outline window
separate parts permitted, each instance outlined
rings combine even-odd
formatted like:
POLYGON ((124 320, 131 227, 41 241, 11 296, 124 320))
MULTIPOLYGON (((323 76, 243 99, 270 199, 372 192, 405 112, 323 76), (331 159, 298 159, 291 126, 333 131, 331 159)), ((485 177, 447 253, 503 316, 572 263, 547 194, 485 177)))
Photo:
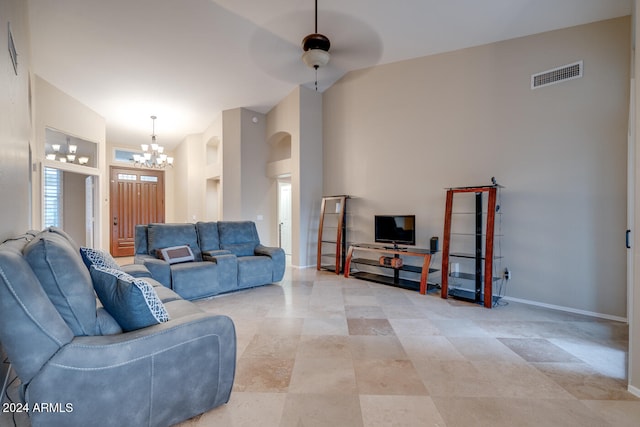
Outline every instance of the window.
POLYGON ((54 226, 63 227, 62 220, 62 213, 63 203, 62 196, 63 194, 62 171, 54 168, 44 167, 44 227, 54 226))

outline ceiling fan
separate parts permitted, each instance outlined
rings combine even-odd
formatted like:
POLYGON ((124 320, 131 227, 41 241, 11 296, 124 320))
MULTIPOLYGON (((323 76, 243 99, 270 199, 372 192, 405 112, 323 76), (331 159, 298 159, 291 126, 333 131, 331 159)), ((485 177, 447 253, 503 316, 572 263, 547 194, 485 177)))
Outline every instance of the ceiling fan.
POLYGON ((311 10, 302 6, 299 2, 287 12, 282 14, 275 14, 273 19, 261 23, 251 38, 250 45, 251 58, 260 69, 279 80, 306 86, 313 89, 314 79, 309 79, 307 70, 311 67, 315 72, 315 90, 321 91, 332 85, 348 71, 366 68, 376 63, 382 53, 382 43, 376 29, 358 17, 338 10, 319 10, 317 0, 315 0, 314 21, 314 30, 310 35, 306 24, 310 16, 311 10), (319 20, 322 28, 325 34, 319 33, 319 20), (326 33, 331 34, 332 43, 326 33))
POLYGON ((302 60, 306 65, 315 69, 316 73, 315 89, 318 90, 317 85, 317 71, 319 67, 327 65, 330 59, 329 48, 330 50, 330 40, 325 35, 318 33, 318 11, 317 0, 315 0, 315 32, 304 37, 302 44, 303 51, 302 60))

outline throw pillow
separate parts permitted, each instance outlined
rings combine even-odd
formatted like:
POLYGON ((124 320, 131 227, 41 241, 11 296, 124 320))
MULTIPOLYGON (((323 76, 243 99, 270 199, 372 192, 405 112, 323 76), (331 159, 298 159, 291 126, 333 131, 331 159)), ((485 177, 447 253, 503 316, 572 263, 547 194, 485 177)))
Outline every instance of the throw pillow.
POLYGON ((95 290, 105 309, 117 321, 124 331, 130 331, 169 321, 169 316, 164 305, 157 295, 152 285, 141 279, 135 278, 119 270, 94 266, 90 270, 95 290))
POLYGON ((120 270, 120 267, 116 261, 111 255, 111 254, 103 250, 96 249, 84 247, 80 247, 80 251, 83 260, 88 269, 93 265, 97 267, 109 268, 111 269, 120 270))

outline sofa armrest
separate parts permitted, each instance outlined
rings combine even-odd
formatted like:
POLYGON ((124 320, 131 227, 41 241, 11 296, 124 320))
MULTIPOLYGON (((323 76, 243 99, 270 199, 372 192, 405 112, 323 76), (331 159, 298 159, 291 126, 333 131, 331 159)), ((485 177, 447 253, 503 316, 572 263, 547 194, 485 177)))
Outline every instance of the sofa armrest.
POLYGON ((108 336, 77 337, 59 351, 27 386, 25 396, 26 402, 59 402, 66 411, 31 413, 32 426, 81 426, 92 425, 98 420, 109 420, 110 425, 132 425, 161 426, 172 425, 227 402, 229 398, 235 373, 236 349, 236 338, 234 325, 230 318, 203 312, 194 312, 161 324, 123 334, 108 336))
POLYGON ((256 246, 254 251, 256 255, 268 256, 272 258, 273 264, 273 275, 272 280, 275 282, 282 280, 284 275, 286 262, 284 250, 282 248, 274 247, 268 247, 261 244, 256 246))
POLYGON ((206 258, 210 258, 222 255, 228 255, 232 254, 232 252, 228 250, 210 250, 208 251, 202 251, 203 260, 206 261, 214 261, 206 258))
POLYGON ((171 286, 171 277, 170 264, 167 262, 149 255, 135 255, 135 263, 144 265, 148 270, 153 278, 159 282, 163 285, 170 288, 171 286))

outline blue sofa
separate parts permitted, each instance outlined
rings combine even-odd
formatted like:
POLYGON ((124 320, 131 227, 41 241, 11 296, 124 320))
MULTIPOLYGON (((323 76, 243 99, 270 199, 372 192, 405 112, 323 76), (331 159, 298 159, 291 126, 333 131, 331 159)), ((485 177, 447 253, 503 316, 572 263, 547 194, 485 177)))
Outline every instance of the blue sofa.
MULTIPOLYGON (((21 383, 21 408, 30 407, 29 418, 33 427, 108 426, 169 426, 193 417, 228 401, 234 380, 236 357, 236 336, 233 322, 228 317, 205 312, 154 280, 144 266, 132 265, 119 270, 86 263, 77 245, 62 230, 50 228, 40 232, 30 232, 0 245, 0 341, 21 383), (114 300, 127 299, 134 282, 138 284, 136 298, 149 298, 155 305, 148 304, 147 317, 151 316, 151 325, 129 331, 113 308, 114 300), (107 294, 96 282, 111 284, 117 285, 107 294), (152 317, 149 310, 163 312, 162 318, 152 317), (37 410, 43 403, 48 410, 37 410)), ((137 303, 134 308, 146 307, 137 303)))
POLYGON ((176 224, 154 223, 146 225, 137 225, 134 244, 134 262, 145 266, 151 273, 152 277, 184 298, 190 300, 209 297, 219 294, 281 281, 285 270, 285 254, 281 248, 263 246, 260 242, 255 223, 250 221, 220 221, 218 222, 198 222, 194 224, 176 224), (163 248, 188 245, 193 254, 193 261, 172 264, 162 258, 160 253, 163 248))

